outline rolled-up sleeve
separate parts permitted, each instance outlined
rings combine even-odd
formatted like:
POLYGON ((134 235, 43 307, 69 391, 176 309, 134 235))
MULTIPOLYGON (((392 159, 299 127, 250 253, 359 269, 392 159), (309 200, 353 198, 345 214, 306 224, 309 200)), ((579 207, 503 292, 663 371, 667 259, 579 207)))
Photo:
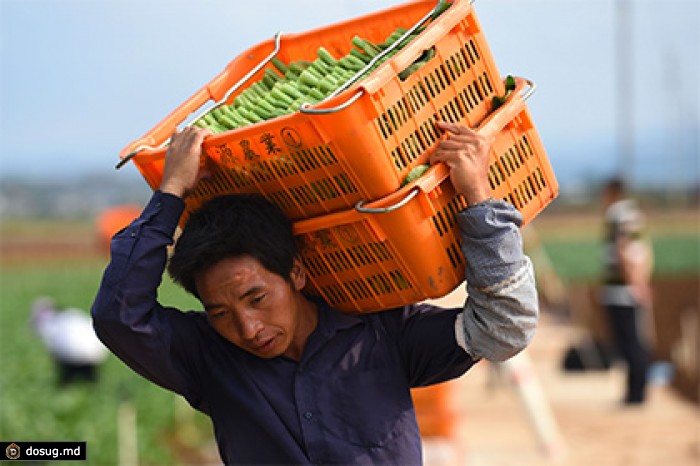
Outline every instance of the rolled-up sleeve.
POLYGON ((538 319, 538 302, 532 263, 523 253, 522 240, 519 228, 522 224, 522 215, 511 205, 501 200, 491 200, 465 208, 457 216, 462 242, 462 250, 467 263, 465 276, 468 296, 462 313, 458 316, 455 326, 457 341, 471 356, 497 362, 506 360, 524 349, 534 336, 538 319))

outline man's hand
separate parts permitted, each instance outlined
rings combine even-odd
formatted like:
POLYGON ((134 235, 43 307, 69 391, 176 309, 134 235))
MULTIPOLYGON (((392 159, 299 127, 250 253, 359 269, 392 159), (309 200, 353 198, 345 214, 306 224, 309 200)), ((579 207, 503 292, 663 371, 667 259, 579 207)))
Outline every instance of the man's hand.
POLYGON ((211 130, 194 127, 187 127, 181 131, 173 134, 165 156, 165 164, 160 188, 162 192, 173 194, 182 198, 195 186, 201 176, 200 169, 200 159, 202 148, 202 143, 205 137, 211 134, 211 130))
POLYGON ((466 127, 444 122, 437 122, 440 128, 450 133, 447 138, 439 143, 435 151, 431 154, 430 163, 444 162, 450 171, 450 179, 457 193, 463 195, 469 205, 479 203, 491 197, 491 189, 488 177, 488 158, 493 139, 482 135, 466 127))

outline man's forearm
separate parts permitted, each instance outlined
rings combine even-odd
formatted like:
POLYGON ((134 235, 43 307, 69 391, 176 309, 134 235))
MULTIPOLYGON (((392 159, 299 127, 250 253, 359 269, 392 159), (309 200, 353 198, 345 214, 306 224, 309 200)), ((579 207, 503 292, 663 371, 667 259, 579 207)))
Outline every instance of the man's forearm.
POLYGON ((169 321, 176 312, 163 309, 157 301, 157 290, 161 281, 167 258, 166 247, 172 243, 172 237, 183 206, 181 200, 156 193, 139 218, 116 236, 112 242, 112 256, 92 307, 93 323, 98 336, 108 348, 133 369, 142 375, 163 386, 180 392, 182 385, 179 374, 168 365, 168 349, 171 333, 169 321))
POLYGON ((474 358, 483 358, 493 361, 503 361, 513 356, 526 347, 534 335, 538 317, 538 301, 531 261, 523 254, 522 239, 519 229, 523 220, 520 213, 508 203, 493 200, 466 208, 457 217, 462 237, 462 249, 467 262, 466 277, 468 296, 463 312, 457 320, 457 336, 462 337, 460 344, 474 358))

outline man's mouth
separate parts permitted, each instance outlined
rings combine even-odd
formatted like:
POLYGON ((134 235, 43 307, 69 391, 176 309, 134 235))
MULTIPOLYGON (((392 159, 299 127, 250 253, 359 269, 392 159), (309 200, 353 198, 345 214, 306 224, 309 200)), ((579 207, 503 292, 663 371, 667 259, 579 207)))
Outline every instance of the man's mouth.
POLYGON ((251 346, 251 348, 254 352, 264 354, 270 351, 274 348, 277 339, 275 336, 270 338, 266 339, 259 343, 251 346))

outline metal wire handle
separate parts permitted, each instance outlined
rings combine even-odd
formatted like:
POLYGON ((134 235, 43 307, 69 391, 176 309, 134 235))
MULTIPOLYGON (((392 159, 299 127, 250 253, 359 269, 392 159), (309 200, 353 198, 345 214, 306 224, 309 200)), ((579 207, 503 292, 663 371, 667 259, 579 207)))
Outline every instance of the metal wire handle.
MULTIPOLYGON (((338 95, 357 81, 367 71, 378 62, 400 45, 404 40, 435 15, 442 2, 438 1, 437 6, 410 28, 388 47, 371 59, 365 66, 333 92, 326 97, 321 103, 338 95)), ((365 93, 365 89, 359 89, 356 94, 344 103, 332 108, 321 108, 323 109, 310 108, 310 103, 306 102, 301 105, 299 111, 308 114, 328 114, 336 112, 346 108, 357 100, 365 93)), ((473 4, 473 0, 469 2, 473 4)))
MULTIPOLYGON (((274 58, 281 48, 281 42, 282 32, 277 32, 274 37, 275 43, 275 49, 265 58, 247 73, 227 91, 223 98, 218 101, 212 106, 201 110, 184 127, 189 127, 203 115, 219 107, 228 100, 231 94, 241 87, 244 84, 255 74, 266 65, 274 58)), ((139 152, 146 149, 160 149, 164 147, 169 143, 170 138, 158 146, 142 145, 138 147, 124 157, 114 168, 119 169, 135 156, 139 152)))
MULTIPOLYGON (((390 206, 386 207, 373 208, 364 206, 365 201, 361 200, 355 204, 355 210, 362 213, 385 213, 393 211, 405 205, 419 193, 420 189, 417 185, 411 189, 411 190, 402 200, 390 206)), ((532 95, 536 89, 536 85, 533 81, 524 78, 524 80, 528 85, 528 89, 523 93, 521 97, 523 100, 527 100, 532 95)))
POLYGON ((385 213, 393 211, 398 209, 402 207, 415 197, 420 191, 420 187, 414 187, 402 200, 388 207, 374 208, 368 207, 364 207, 363 205, 365 201, 358 201, 354 207, 358 212, 365 213, 385 213))

